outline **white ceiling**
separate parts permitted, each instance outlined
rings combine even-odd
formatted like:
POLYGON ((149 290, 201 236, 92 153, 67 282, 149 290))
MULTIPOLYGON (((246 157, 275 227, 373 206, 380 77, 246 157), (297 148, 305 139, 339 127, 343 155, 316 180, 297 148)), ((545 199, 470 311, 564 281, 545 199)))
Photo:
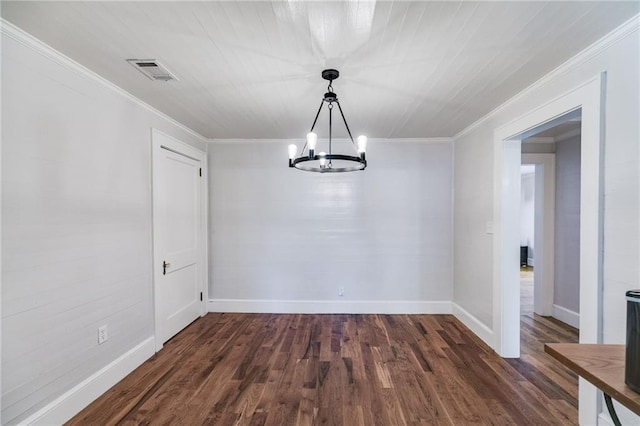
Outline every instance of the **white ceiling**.
POLYGON ((455 2, 356 1, 343 2, 263 1, 254 2, 20 2, 2 1, 1 16, 148 103, 209 138, 300 138, 308 131, 327 84, 320 77, 321 70, 330 66, 339 69, 342 77, 333 83, 353 132, 379 138, 434 137, 454 135, 640 11, 638 2, 455 2), (152 82, 125 61, 131 59, 157 59, 180 78, 178 82, 152 82))

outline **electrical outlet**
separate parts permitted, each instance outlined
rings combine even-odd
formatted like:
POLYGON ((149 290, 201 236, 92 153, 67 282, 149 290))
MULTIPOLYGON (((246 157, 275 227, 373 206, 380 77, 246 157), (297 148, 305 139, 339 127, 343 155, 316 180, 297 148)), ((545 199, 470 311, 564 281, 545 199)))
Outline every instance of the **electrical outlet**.
POLYGON ((341 297, 345 296, 344 295, 345 290, 343 286, 342 286, 338 288, 338 295, 341 297))
POLYGON ((98 328, 98 344, 103 344, 107 339, 108 341, 107 325, 104 325, 98 328))

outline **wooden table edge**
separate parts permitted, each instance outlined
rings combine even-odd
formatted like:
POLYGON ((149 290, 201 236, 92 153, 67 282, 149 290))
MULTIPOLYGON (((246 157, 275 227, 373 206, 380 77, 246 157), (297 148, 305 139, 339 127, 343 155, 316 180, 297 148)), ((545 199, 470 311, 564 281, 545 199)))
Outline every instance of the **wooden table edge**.
MULTIPOLYGON (((548 343, 544 345, 544 351, 548 354, 580 376, 601 390, 633 412, 637 415, 640 415, 640 406, 637 401, 631 399, 625 394, 620 392, 606 383, 578 364, 561 353, 556 347, 562 346, 579 345, 585 345, 574 343, 548 343)), ((596 346, 619 347, 624 347, 624 345, 607 345, 599 344, 596 346)))

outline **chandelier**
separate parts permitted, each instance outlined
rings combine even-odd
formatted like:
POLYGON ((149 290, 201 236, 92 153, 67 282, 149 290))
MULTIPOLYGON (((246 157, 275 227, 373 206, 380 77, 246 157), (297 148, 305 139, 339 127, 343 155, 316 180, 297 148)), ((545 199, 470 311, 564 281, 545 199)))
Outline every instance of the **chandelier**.
POLYGON ((339 72, 334 69, 327 69, 322 72, 322 78, 329 81, 328 90, 324 95, 310 130, 306 137, 306 142, 303 147, 300 156, 296 158, 298 147, 294 144, 289 145, 289 167, 294 167, 301 170, 324 173, 346 172, 364 170, 367 165, 365 153, 367 142, 367 137, 363 135, 357 137, 357 145, 354 140, 336 94, 333 90, 332 82, 339 77, 339 72), (333 152, 332 141, 332 112, 334 105, 337 105, 354 150, 357 155, 337 154, 333 152), (316 152, 318 137, 314 130, 320 114, 325 103, 329 112, 328 152, 316 152))

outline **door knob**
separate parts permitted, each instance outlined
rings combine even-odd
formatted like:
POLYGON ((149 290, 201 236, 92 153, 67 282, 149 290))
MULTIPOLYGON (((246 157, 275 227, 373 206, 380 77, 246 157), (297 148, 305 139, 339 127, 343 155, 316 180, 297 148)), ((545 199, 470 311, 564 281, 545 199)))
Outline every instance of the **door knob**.
POLYGON ((166 275, 166 270, 170 265, 171 264, 165 261, 163 261, 163 275, 166 275))

